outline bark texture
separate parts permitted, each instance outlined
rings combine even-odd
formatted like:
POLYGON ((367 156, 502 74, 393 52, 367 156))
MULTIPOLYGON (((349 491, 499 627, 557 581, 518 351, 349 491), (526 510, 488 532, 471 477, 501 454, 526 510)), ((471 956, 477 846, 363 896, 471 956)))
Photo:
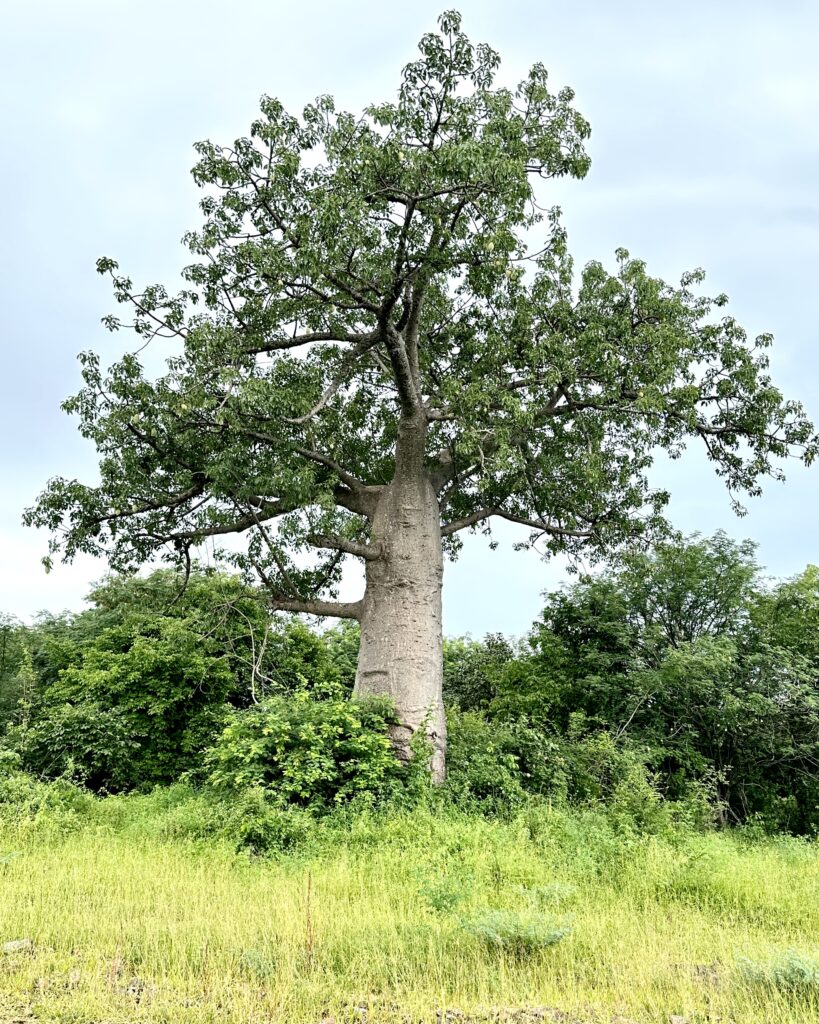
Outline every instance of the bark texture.
POLYGON ((446 728, 442 698, 443 665, 441 596, 443 569, 439 506, 436 493, 423 464, 423 438, 426 425, 412 424, 402 427, 395 478, 381 493, 372 519, 372 542, 380 544, 380 557, 366 563, 366 588, 360 614, 361 640, 354 696, 385 695, 394 700, 400 724, 393 728, 392 738, 398 757, 407 761, 412 755, 410 742, 415 731, 425 729, 432 745, 431 772, 435 782, 443 781, 445 770, 446 728))

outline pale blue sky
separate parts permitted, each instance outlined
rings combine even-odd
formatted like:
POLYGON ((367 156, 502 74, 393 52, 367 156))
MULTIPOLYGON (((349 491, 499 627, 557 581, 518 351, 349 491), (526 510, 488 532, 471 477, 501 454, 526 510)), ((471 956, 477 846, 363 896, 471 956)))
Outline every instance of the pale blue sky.
MULTIPOLYGON (((79 383, 76 353, 92 346, 110 362, 131 339, 105 333, 98 321, 112 306, 105 282, 93 272, 97 256, 113 255, 135 280, 172 282, 185 257, 178 238, 198 221, 197 194, 189 175, 195 140, 229 141, 246 132, 262 92, 279 96, 293 110, 325 91, 351 110, 395 92, 399 70, 443 7, 442 0, 398 6, 368 2, 211 0, 29 0, 5 6, 0 46, 0 187, 5 202, 0 259, 2 310, 0 397, 3 497, 0 507, 0 610, 27 616, 40 609, 80 608, 89 582, 103 573, 105 565, 87 559, 46 576, 39 565, 46 539, 20 527, 20 514, 51 474, 93 478, 95 457, 58 405, 79 383)), ((728 291, 734 315, 753 333, 774 332, 773 371, 778 384, 819 419, 817 276, 819 265, 819 4, 794 0, 691 0, 684 4, 641 0, 462 2, 467 34, 496 46, 503 58, 501 78, 513 84, 534 61, 544 61, 556 85, 573 85, 579 107, 592 123, 592 170, 585 182, 557 186, 542 197, 562 205, 575 257, 609 260, 620 244, 646 260, 653 272, 676 279, 681 269, 704 266, 711 291, 728 291)), ((773 575, 791 575, 818 558, 819 472, 792 467, 786 485, 770 485, 741 521, 732 516, 726 495, 701 456, 693 454, 681 463, 658 467, 655 479, 672 490, 671 517, 681 529, 710 532, 719 527, 759 542, 761 561, 773 575)), ((514 530, 507 529, 500 550, 491 553, 481 538, 468 539, 461 561, 447 569, 444 625, 449 633, 524 632, 539 609, 541 591, 565 578, 563 566, 511 551, 514 530)))

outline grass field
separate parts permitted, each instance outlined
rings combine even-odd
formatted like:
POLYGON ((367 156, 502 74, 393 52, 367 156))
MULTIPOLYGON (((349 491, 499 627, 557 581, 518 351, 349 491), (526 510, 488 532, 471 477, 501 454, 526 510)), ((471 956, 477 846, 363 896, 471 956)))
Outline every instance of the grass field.
POLYGON ((801 1024, 819 1018, 819 856, 814 843, 679 831, 650 836, 632 834, 603 816, 533 806, 507 821, 425 810, 379 818, 363 814, 321 824, 303 847, 284 855, 262 858, 238 852, 226 840, 201 838, 206 809, 198 798, 175 792, 94 802, 93 807, 68 812, 8 815, 0 828, 0 944, 29 939, 32 946, 0 953, 0 1021, 232 1022, 407 1021, 469 1018, 662 1022, 673 1020, 801 1024))

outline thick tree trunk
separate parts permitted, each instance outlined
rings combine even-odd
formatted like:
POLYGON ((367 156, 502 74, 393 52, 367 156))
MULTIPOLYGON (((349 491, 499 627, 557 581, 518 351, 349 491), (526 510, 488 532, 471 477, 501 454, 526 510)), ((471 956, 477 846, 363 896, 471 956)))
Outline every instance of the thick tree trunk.
POLYGON ((371 542, 380 545, 382 555, 366 564, 366 587, 360 620, 361 640, 354 695, 385 695, 393 698, 400 724, 394 727, 392 737, 398 757, 407 761, 412 755, 410 740, 419 729, 425 729, 432 746, 431 770, 434 781, 443 782, 445 767, 446 729, 442 699, 443 666, 441 596, 443 568, 438 500, 423 463, 423 439, 427 424, 402 423, 395 479, 381 493, 372 523, 371 542))

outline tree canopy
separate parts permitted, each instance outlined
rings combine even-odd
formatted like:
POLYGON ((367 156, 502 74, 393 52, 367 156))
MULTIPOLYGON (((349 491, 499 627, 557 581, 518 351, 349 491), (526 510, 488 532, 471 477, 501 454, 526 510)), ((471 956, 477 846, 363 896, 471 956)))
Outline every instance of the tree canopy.
POLYGON ((612 270, 595 261, 575 272, 558 212, 544 205, 550 179, 587 173, 589 124, 574 108, 572 89, 551 90, 544 65, 537 63, 515 88, 496 84, 499 55, 463 35, 460 15, 450 10, 420 42, 420 57, 405 67, 397 97, 348 114, 323 95, 295 116, 267 96, 249 134, 228 146, 200 143, 193 177, 203 190, 203 226, 184 237, 193 258, 178 294, 158 284, 139 289, 109 257, 98 262, 128 315, 105 317, 109 329, 133 328, 142 346, 165 338, 172 347, 165 374, 151 380, 133 351, 105 372, 93 352, 82 354, 83 389, 63 404, 100 452, 100 478, 96 484, 53 478, 25 521, 52 531, 52 555, 105 554, 115 569, 130 570, 160 553, 183 564, 199 542, 243 533, 248 543, 234 561, 263 581, 275 608, 357 616, 360 604, 333 603, 345 555, 377 560, 383 549, 370 542, 374 500, 395 477, 406 424, 423 423, 410 442, 437 494, 443 542, 455 551, 462 529, 487 529, 495 517, 521 524, 550 551, 602 553, 662 525, 667 494, 651 487, 648 472, 658 449, 677 457, 691 439, 699 442, 735 497, 759 494, 762 476, 781 476, 780 460, 792 454, 811 462, 818 442, 799 403, 784 400, 767 375, 769 335, 752 340, 725 310, 726 296, 701 294, 702 271, 688 272, 676 286, 649 275, 643 262, 618 249, 612 270))

